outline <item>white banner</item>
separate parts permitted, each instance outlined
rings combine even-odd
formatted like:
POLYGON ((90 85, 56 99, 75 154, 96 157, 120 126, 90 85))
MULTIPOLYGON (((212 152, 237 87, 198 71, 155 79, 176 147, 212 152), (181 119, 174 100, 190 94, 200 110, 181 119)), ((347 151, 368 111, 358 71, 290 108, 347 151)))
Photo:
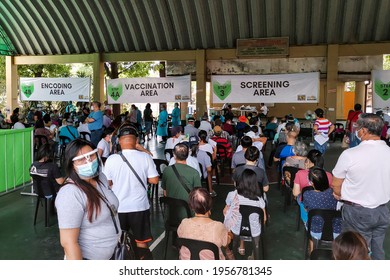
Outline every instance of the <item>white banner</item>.
POLYGON ((147 103, 170 102, 189 102, 191 99, 191 79, 190 74, 186 76, 157 78, 159 77, 128 78, 123 78, 107 80, 107 96, 109 104, 134 103, 147 103))
POLYGON ((380 110, 385 110, 389 111, 390 101, 390 70, 373 70, 371 74, 372 85, 373 97, 372 105, 373 109, 373 112, 380 110))
POLYGON ((20 78, 20 96, 22 101, 68 101, 89 102, 90 94, 90 78, 20 78))
POLYGON ((213 103, 297 103, 318 103, 319 89, 319 71, 312 73, 287 74, 269 75, 224 75, 212 76, 211 80, 212 84, 212 93, 213 103))

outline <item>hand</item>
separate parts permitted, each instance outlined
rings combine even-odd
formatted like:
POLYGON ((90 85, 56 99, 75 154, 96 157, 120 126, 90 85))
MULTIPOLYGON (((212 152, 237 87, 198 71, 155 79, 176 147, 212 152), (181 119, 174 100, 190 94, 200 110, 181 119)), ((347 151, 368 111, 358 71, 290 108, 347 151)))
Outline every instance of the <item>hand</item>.
POLYGON ((333 192, 333 195, 336 200, 341 200, 341 196, 338 195, 333 192))

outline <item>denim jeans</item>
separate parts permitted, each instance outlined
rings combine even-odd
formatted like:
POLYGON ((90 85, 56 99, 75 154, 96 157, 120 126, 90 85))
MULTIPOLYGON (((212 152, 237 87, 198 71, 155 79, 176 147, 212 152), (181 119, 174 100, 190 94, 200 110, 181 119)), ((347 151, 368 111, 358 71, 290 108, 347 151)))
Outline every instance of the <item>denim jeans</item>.
POLYGON ((314 141, 314 148, 318 150, 323 154, 321 155, 324 155, 327 148, 328 142, 328 141, 321 145, 316 141, 314 141))
POLYGON ((382 205, 372 209, 359 206, 353 206, 344 204, 342 208, 342 232, 353 230, 359 232, 366 240, 369 247, 372 253, 371 257, 375 260, 385 260, 384 242, 386 231, 390 223, 390 214, 387 205, 382 205))

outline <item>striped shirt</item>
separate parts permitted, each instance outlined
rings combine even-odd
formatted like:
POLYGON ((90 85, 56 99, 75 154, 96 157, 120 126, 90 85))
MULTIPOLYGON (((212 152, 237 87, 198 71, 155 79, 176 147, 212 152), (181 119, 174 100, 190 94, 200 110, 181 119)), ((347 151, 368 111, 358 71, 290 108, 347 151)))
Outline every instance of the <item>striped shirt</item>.
POLYGON ((328 134, 329 130, 329 128, 332 124, 328 119, 322 118, 320 119, 316 119, 315 124, 313 125, 317 126, 317 130, 322 133, 327 134, 328 134))

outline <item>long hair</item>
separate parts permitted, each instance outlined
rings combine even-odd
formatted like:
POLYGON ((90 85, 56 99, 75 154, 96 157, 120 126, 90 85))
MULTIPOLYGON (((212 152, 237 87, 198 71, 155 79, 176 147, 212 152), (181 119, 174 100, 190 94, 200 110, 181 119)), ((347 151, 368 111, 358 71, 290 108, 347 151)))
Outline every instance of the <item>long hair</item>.
POLYGON ((204 130, 200 130, 198 134, 198 136, 202 142, 207 143, 208 143, 207 139, 207 135, 208 136, 206 131, 204 130))
POLYGON ((245 169, 239 178, 236 188, 238 193, 239 194, 251 200, 258 200, 260 196, 261 198, 263 195, 262 187, 260 187, 258 182, 256 172, 250 169, 245 169))
POLYGON ((44 143, 46 144, 41 145, 38 150, 35 156, 35 160, 38 161, 42 159, 46 158, 45 162, 49 162, 53 160, 53 149, 52 149, 50 144, 48 143, 44 143))
MULTIPOLYGON (((73 163, 73 158, 77 156, 79 152, 83 147, 88 146, 94 150, 96 147, 90 142, 83 139, 78 138, 68 143, 65 152, 66 157, 65 159, 64 168, 66 176, 66 179, 71 179, 77 187, 85 193, 87 197, 87 213, 88 219, 91 223, 94 215, 96 219, 96 217, 100 213, 101 205, 100 201, 101 197, 99 191, 95 187, 85 180, 81 179, 75 170, 73 163)), ((97 182, 97 185, 101 183, 98 176, 94 178, 97 182)), ((97 175, 98 173, 99 175, 100 163, 99 164, 97 175)), ((66 185, 66 183, 63 184, 66 185)))
POLYGON ((369 255, 369 251, 367 243, 363 236, 359 232, 348 231, 340 234, 334 241, 332 247, 333 255, 335 260, 368 260, 370 259, 369 255))

